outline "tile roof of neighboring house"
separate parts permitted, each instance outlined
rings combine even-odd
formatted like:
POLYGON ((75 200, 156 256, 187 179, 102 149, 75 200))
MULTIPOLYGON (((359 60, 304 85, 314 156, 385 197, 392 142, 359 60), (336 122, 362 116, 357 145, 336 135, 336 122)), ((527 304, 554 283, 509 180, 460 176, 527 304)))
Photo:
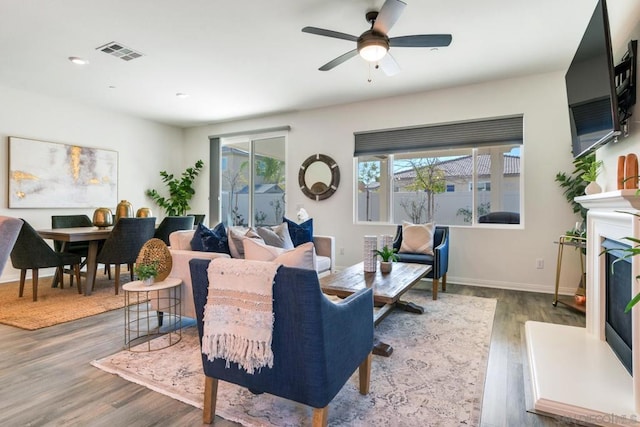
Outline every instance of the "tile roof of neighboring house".
MULTIPOLYGON (((462 177, 471 176, 472 172, 472 156, 471 155, 443 161, 436 166, 444 171, 446 177, 462 177)), ((520 174, 520 156, 505 155, 503 171, 505 176, 516 176, 520 174)), ((478 176, 490 176, 490 154, 482 154, 477 156, 478 160, 478 176)), ((395 179, 401 180, 406 179, 412 179, 416 176, 412 168, 408 170, 401 171, 394 174, 395 179)))

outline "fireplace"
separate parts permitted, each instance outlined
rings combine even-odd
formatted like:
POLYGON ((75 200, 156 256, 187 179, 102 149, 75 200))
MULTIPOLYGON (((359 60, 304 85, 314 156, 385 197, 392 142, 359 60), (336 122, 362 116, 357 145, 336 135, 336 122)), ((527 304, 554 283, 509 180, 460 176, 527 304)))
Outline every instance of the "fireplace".
POLYGON ((630 374, 632 374, 632 328, 631 313, 625 313, 625 308, 632 293, 632 286, 631 259, 623 258, 625 254, 624 250, 630 248, 630 246, 611 239, 604 239, 602 247, 608 251, 604 254, 605 290, 605 340, 630 374))
POLYGON ((624 315, 624 306, 640 289, 637 278, 640 274, 640 256, 630 258, 629 262, 617 261, 611 271, 611 264, 622 255, 614 249, 610 255, 601 255, 604 246, 623 250, 626 236, 640 239, 640 217, 633 215, 640 212, 640 199, 635 190, 620 190, 575 198, 587 209, 586 288, 586 327, 582 328, 538 322, 526 322, 525 329, 531 386, 532 410, 536 412, 549 413, 596 425, 640 425, 640 327, 632 327, 640 324, 640 306, 633 309, 630 314, 624 315), (612 330, 616 331, 617 337, 608 336, 612 330))

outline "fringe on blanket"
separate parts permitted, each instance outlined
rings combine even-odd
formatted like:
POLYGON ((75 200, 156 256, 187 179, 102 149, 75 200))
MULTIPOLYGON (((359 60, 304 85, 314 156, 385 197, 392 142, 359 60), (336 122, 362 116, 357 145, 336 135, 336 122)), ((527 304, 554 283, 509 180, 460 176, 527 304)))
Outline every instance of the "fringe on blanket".
POLYGON ((231 259, 216 259, 210 263, 208 272, 209 280, 209 292, 205 308, 202 347, 202 353, 207 355, 209 361, 217 358, 224 359, 228 368, 233 361, 251 374, 266 366, 273 367, 273 353, 271 348, 273 324, 272 289, 274 278, 279 264, 268 262, 231 259))

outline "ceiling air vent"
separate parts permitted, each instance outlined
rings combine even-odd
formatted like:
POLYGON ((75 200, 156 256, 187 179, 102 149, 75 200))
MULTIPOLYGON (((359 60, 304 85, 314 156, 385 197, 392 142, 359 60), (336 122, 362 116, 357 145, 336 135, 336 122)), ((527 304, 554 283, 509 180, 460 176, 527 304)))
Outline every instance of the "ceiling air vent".
POLYGON ((125 46, 120 43, 115 42, 111 42, 107 44, 96 48, 96 49, 108 54, 119 58, 123 60, 128 61, 141 57, 143 54, 125 46))

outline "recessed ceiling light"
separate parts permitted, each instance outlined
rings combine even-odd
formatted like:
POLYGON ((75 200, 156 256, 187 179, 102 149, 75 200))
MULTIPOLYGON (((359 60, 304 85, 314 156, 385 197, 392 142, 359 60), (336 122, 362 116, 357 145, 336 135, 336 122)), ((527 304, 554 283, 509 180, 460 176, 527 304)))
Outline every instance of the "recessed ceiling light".
POLYGON ((189 95, 185 93, 179 93, 181 92, 177 93, 176 92, 176 97, 183 99, 188 97, 189 95))
POLYGON ((70 56, 72 57, 68 57, 68 60, 77 65, 85 65, 89 64, 89 61, 85 59, 78 57, 70 56))

